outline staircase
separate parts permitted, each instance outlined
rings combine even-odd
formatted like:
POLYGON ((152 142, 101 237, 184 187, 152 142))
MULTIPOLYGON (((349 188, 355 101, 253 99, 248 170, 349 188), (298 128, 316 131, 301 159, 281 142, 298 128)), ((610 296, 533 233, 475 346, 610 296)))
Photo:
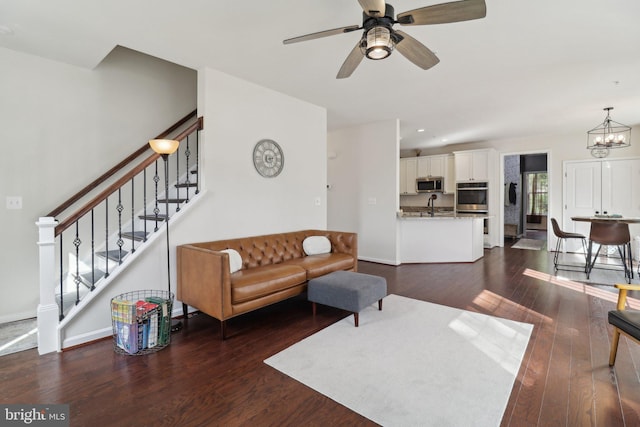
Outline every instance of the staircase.
POLYGON ((199 132, 203 127, 203 121, 194 111, 156 138, 176 139, 180 141, 180 147, 175 153, 165 157, 155 153, 146 144, 39 221, 40 235, 38 244, 40 248, 40 304, 38 308, 39 354, 61 350, 60 330, 87 305, 90 300, 103 291, 116 276, 130 265, 166 227, 171 220, 197 200, 200 193, 198 168, 199 158, 199 132))

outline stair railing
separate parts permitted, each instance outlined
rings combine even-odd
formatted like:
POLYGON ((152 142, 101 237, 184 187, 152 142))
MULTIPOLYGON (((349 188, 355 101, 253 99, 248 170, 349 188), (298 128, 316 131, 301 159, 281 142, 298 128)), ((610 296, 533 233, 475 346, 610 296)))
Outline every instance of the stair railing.
POLYGON ((58 323, 87 295, 99 287, 135 253, 171 214, 162 210, 170 203, 177 213, 183 204, 188 202, 200 192, 199 167, 199 131, 203 129, 202 116, 189 124, 196 116, 195 110, 154 139, 169 138, 181 141, 179 150, 170 156, 169 182, 175 182, 173 193, 164 194, 165 177, 159 175, 166 169, 157 166, 162 157, 155 152, 133 165, 136 160, 151 149, 147 143, 45 216, 39 219, 40 273, 40 303, 38 307, 39 349, 41 354, 61 349, 60 337, 55 338, 58 323), (60 221, 56 218, 79 203, 82 205, 60 221), (52 325, 54 308, 57 315, 52 325))

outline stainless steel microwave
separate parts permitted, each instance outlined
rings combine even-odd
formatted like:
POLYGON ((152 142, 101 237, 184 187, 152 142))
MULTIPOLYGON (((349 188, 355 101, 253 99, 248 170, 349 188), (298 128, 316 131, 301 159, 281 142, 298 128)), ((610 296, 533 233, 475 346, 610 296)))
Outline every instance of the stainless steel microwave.
POLYGON ((416 191, 419 193, 442 192, 444 191, 444 177, 421 177, 416 179, 416 191))

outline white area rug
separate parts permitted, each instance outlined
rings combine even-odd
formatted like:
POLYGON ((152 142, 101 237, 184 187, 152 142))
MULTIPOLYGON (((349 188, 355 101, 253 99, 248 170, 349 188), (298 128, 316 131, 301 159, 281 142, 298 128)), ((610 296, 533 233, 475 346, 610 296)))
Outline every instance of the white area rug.
POLYGON ((540 250, 545 246, 546 241, 542 240, 536 240, 532 239, 520 238, 511 248, 523 249, 534 250, 540 250))
POLYGON ((265 363, 377 423, 386 426, 499 426, 532 331, 532 325, 448 307, 390 294, 384 299, 382 312, 377 310, 377 303, 360 312, 360 327, 354 327, 352 315, 336 323, 267 359, 265 363))

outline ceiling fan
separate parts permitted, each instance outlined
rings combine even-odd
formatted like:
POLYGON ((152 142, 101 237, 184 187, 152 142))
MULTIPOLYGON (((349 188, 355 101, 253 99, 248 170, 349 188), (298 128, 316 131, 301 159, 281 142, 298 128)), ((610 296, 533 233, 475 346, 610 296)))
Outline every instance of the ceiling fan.
POLYGON ((358 0, 363 10, 362 26, 353 25, 309 34, 284 40, 283 44, 290 44, 364 29, 362 37, 348 56, 337 74, 338 79, 350 77, 365 56, 370 59, 379 60, 388 57, 395 48, 410 61, 419 67, 426 70, 436 65, 439 61, 438 57, 424 45, 404 32, 392 28, 394 24, 407 25, 426 25, 457 22, 482 18, 486 16, 486 5, 484 0, 464 0, 445 3, 424 7, 398 14, 394 20, 394 7, 383 0, 358 0))

